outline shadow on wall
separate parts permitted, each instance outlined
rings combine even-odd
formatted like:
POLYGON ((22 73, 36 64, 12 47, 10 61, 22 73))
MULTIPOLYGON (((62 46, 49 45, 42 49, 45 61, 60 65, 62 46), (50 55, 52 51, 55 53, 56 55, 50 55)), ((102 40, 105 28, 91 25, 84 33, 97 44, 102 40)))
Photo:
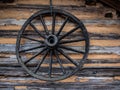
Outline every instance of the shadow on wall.
POLYGON ((0 0, 0 3, 13 3, 15 1, 13 0, 0 0))

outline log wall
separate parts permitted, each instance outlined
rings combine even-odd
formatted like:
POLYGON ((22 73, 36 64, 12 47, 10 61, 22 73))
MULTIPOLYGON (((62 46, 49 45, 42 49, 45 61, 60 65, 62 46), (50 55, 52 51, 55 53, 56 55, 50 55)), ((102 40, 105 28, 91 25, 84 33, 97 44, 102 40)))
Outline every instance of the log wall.
MULTIPOLYGON (((0 3, 0 90, 55 90, 68 90, 66 89, 72 90, 76 89, 77 90, 119 90, 120 86, 120 19, 116 14, 116 10, 113 9, 109 7, 105 6, 98 2, 95 4, 91 5, 87 5, 85 4, 85 0, 53 0, 54 7, 57 8, 62 9, 69 12, 73 14, 77 17, 82 20, 85 25, 86 26, 90 36, 90 53, 88 57, 88 59, 84 66, 82 70, 77 73, 74 76, 64 80, 56 82, 47 82, 39 80, 29 76, 28 75, 20 66, 17 61, 15 53, 16 35, 17 37, 18 32, 23 24, 27 19, 30 16, 37 11, 42 10, 40 9, 48 8, 49 0, 28 0, 15 0, 15 2, 13 3, 3 3, 5 4, 0 3), (110 13, 110 16, 105 16, 110 13)), ((74 55, 73 56, 73 57, 77 58, 80 56, 74 55)))

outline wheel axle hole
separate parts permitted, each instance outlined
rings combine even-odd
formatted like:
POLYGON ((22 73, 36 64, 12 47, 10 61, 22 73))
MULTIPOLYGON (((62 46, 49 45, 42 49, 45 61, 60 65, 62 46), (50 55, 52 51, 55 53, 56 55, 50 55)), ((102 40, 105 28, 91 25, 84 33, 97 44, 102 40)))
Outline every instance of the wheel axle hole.
POLYGON ((51 44, 54 44, 55 40, 54 41, 54 36, 53 38, 52 36, 48 38, 48 42, 51 44))

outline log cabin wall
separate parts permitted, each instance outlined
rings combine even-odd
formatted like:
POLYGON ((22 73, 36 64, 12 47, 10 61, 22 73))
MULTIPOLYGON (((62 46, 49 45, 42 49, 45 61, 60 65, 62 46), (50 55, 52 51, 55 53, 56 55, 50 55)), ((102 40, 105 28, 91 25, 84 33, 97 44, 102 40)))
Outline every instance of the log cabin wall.
MULTIPOLYGON (((88 57, 88 59, 84 66, 82 70, 76 73, 74 76, 64 80, 55 82, 47 82, 36 79, 28 75, 24 70, 18 63, 15 53, 16 39, 18 32, 21 28, 21 27, 27 18, 37 11, 48 7, 49 3, 49 0, 16 0, 12 3, 0 3, 0 90, 75 90, 73 89, 80 90, 119 90, 120 86, 120 19, 116 13, 116 10, 102 4, 98 2, 87 5, 85 4, 85 0, 53 0, 54 7, 57 8, 62 9, 71 13, 83 21, 89 33, 90 39, 90 53, 88 57)), ((78 57, 75 58, 79 58, 79 55, 78 57)))

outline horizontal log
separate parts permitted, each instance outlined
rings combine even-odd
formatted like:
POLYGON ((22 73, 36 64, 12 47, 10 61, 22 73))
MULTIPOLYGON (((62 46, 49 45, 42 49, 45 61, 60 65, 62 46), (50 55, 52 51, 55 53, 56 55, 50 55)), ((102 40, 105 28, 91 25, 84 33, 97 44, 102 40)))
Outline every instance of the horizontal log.
MULTIPOLYGON (((120 63, 91 63, 89 64, 84 64, 83 68, 120 68, 120 63)), ((75 67, 75 65, 71 64, 63 64, 64 67, 75 67)), ((49 67, 49 65, 47 64, 42 64, 41 67, 49 67)), ((55 67, 59 67, 59 64, 55 64, 51 66, 53 66, 53 69, 55 67)))
POLYGON ((27 90, 27 86, 15 86, 15 90, 27 90))
MULTIPOLYGON (((97 33, 102 34, 120 34, 119 27, 120 29, 120 25, 85 25, 89 33, 95 33, 99 34, 97 33)), ((19 29, 18 28, 18 30, 19 30, 19 29)))
MULTIPOLYGON (((99 84, 103 82, 104 84, 110 82, 108 83, 112 82, 111 83, 113 82, 113 78, 111 77, 82 77, 74 76, 72 77, 71 77, 67 79, 61 81, 55 82, 58 83, 76 83, 74 82, 79 83, 89 83, 87 82, 91 83, 90 82, 95 84, 95 81, 96 83, 99 82, 99 84)), ((43 81, 29 77, 22 78, 24 77, 20 78, 21 77, 17 78, 11 77, 4 78, 4 77, 0 79, 0 82, 7 82, 12 84, 10 85, 14 84, 16 85, 20 84, 18 85, 25 84, 23 85, 36 84, 34 83, 38 84, 47 83, 46 81, 43 81)))
POLYGON ((120 42, 119 44, 120 41, 118 40, 91 40, 90 43, 90 45, 97 46, 120 46, 120 42))
MULTIPOLYGON (((29 4, 27 0, 16 0, 18 1, 14 1, 14 3, 7 3, 7 5, 40 5, 38 6, 43 5, 49 5, 50 3, 49 2, 51 1, 48 0, 44 1, 40 0, 42 1, 36 0, 32 1, 34 0, 29 0, 29 4)), ((65 0, 59 0, 61 1, 57 0, 54 0, 53 3, 55 5, 73 5, 78 6, 86 4, 85 3, 85 1, 83 0, 78 1, 76 0, 69 0, 71 1, 65 0)), ((1 5, 2 5, 2 4, 1 3, 1 5)))
MULTIPOLYGON (((112 66, 114 62, 115 63, 116 63, 120 62, 115 59, 118 59, 119 61, 120 56, 119 58, 119 54, 118 56, 116 55, 103 55, 105 54, 101 55, 95 55, 97 54, 93 55, 89 55, 88 59, 99 59, 95 61, 96 60, 88 61, 87 61, 89 66, 90 64, 91 66, 92 69, 92 65, 91 64, 94 63, 93 67, 95 68, 96 66, 96 68, 105 68, 105 66, 104 64, 104 67, 102 66, 102 62, 103 64, 106 63, 106 66, 107 64, 109 65, 107 66, 106 67, 108 68, 110 68, 109 66, 111 66, 111 69, 112 68, 119 68, 114 64, 116 66, 112 66), (102 59, 108 59, 106 62, 102 59), (100 67, 97 67, 98 64, 100 67), (113 60, 110 60, 111 59, 113 60)), ((1 59, 2 61, 1 62, 1 66, 19 66, 17 60, 16 61, 16 56, 12 55, 8 56, 5 54, 6 55, 1 55, 2 58, 5 57, 8 57, 8 59, 6 58, 5 59, 1 59)), ((81 56, 74 55, 70 56, 75 59, 79 59, 80 57, 81 56)))
POLYGON ((1 90, 14 90, 14 87, 0 87, 1 90))
MULTIPOLYGON (((87 64, 94 63, 112 63, 110 64, 115 63, 120 63, 120 60, 117 58, 111 58, 113 59, 109 58, 104 59, 100 58, 102 59, 87 59, 86 62, 87 64)), ((6 57, 1 57, 0 60, 1 58, 0 63, 1 66, 4 66, 6 64, 7 67, 7 64, 14 65, 18 65, 18 62, 16 57, 11 55, 11 57, 7 58, 9 57, 4 58, 6 57), (2 65, 2 64, 3 64, 4 65, 2 65)), ((64 63, 68 63, 65 59, 61 57, 63 62, 64 63)), ((36 59, 35 59, 30 63, 36 63, 36 59)), ((77 61, 81 60, 78 58, 82 58, 80 57, 79 57, 75 60, 77 61)), ((47 63, 48 63, 49 59, 45 59, 48 60, 44 62, 47 63)), ((24 60, 26 59, 25 57, 24 60)), ((42 57, 42 56, 41 55, 41 57, 42 57)), ((40 59, 40 58, 39 57, 39 59, 40 59)), ((56 62, 55 61, 55 63, 56 63, 56 62)))
MULTIPOLYGON (((100 60, 104 59, 103 60, 107 59, 111 59, 115 60, 120 58, 120 55, 112 54, 90 54, 88 55, 88 59, 92 60, 90 59, 96 60, 96 59, 100 60)), ((16 60, 16 55, 14 54, 7 53, 9 54, 5 53, 7 54, 1 53, 0 56, 2 58, 9 58, 14 59, 15 58, 16 60)), ((72 58, 77 59, 81 58, 80 55, 74 54, 76 55, 71 55, 72 58)))
MULTIPOLYGON (((116 83, 117 82, 113 82, 110 84, 104 83, 104 85, 98 82, 98 84, 94 83, 91 84, 87 83, 88 84, 84 83, 86 84, 80 83, 50 83, 42 84, 44 83, 41 84, 37 83, 39 84, 35 83, 37 84, 32 84, 31 86, 31 84, 26 86, 28 90, 37 90, 35 89, 40 90, 55 90, 53 89, 58 90, 74 90, 72 89, 78 90, 82 89, 83 90, 87 90, 89 87, 90 90, 94 90, 92 89, 97 90, 102 90, 100 89, 104 90, 108 89, 111 90, 115 90, 117 87, 119 89, 120 88, 118 84, 117 86, 118 82, 116 83)), ((3 88, 3 90, 5 89, 6 90, 13 90, 15 89, 12 87, 14 87, 13 83, 12 85, 4 84, 6 83, 0 85, 3 86, 7 86, 8 88, 3 88), (11 88, 13 88, 13 89, 8 89, 11 88)), ((17 86, 22 87, 24 86, 25 88, 25 86, 21 84, 17 86)))
MULTIPOLYGON (((80 90, 81 89, 81 90, 87 90, 89 88, 89 90, 101 90, 102 89, 102 90, 105 90, 108 89, 108 90, 115 90, 117 88, 119 89, 119 86, 115 84, 114 85, 90 85, 89 83, 88 85, 84 84, 84 85, 80 85, 78 83, 64 84, 64 85, 62 84, 62 85, 60 84, 61 87, 60 89, 58 85, 56 87, 53 88, 52 86, 51 87, 48 85, 48 87, 45 88, 42 87, 42 85, 41 86, 38 86, 36 87, 35 86, 33 87, 32 85, 31 87, 28 87, 29 89, 38 89, 39 90, 39 89, 53 89, 54 90, 54 88, 57 90, 60 90, 61 89, 61 90, 73 90, 74 88, 75 90, 80 90), (58 86, 58 88, 57 87, 58 86), (71 89, 71 88, 73 88, 71 89), (99 87, 99 88, 98 88, 99 87)), ((99 83, 98 84, 99 84, 99 83)))
MULTIPOLYGON (((119 55, 111 54, 90 54, 89 56, 88 54, 88 59, 99 59, 97 60, 104 59, 119 59, 120 57, 119 55)), ((76 55, 75 57, 77 57, 76 55)))
MULTIPOLYGON (((118 63, 114 62, 116 63, 111 63, 107 62, 105 63, 98 62, 94 63, 85 63, 83 68, 120 68, 120 63, 116 62, 118 63)), ((5 67, 6 65, 6 67, 10 66, 8 67, 14 66, 15 67, 19 67, 20 65, 15 58, 14 60, 13 58, 14 62, 13 60, 10 64, 9 62, 11 61, 2 61, 0 64, 1 67, 5 67)), ((63 65, 64 67, 69 69, 69 67, 74 67, 74 65, 69 62, 70 63, 64 64, 63 65)), ((41 67, 45 68, 48 67, 49 67, 49 65, 44 63, 43 63, 41 67)), ((58 64, 53 64, 54 69, 55 68, 59 68, 59 64, 57 63, 58 64)), ((30 66, 33 67, 31 66, 36 66, 36 63, 32 63, 28 65, 30 66)))
POLYGON ((90 63, 88 64, 93 63, 119 63, 120 61, 119 59, 104 59, 100 58, 102 59, 87 59, 86 63, 90 63))
MULTIPOLYGON (((53 3, 53 5, 76 5, 81 6, 79 5, 84 5, 85 1, 83 0, 79 1, 73 0, 67 1, 69 0, 64 0, 58 1, 60 0, 54 0, 53 3)), ((29 4, 35 4, 36 6, 36 4, 49 5, 49 0, 45 1, 41 1, 37 0, 33 1, 34 0, 30 0, 29 4)), ((27 1, 23 0, 18 0, 17 4, 28 4, 27 1)))
MULTIPOLYGON (((99 65, 104 64, 109 64, 120 63, 120 60, 118 58, 120 57, 116 57, 112 58, 111 57, 104 59, 104 57, 99 59, 89 59, 90 57, 90 55, 85 63, 89 65, 92 64, 101 64, 99 65)), ((1 56, 0 65, 1 67, 8 66, 20 66, 16 58, 16 56, 12 56, 12 54, 10 57, 6 57, 5 59, 5 56, 1 56)), ((43 56, 39 56, 38 58, 36 58, 30 62, 31 67, 32 66, 35 65, 38 60, 39 60, 41 59, 39 58, 43 56)), ((65 58, 61 57, 62 61, 63 64, 67 65, 67 62, 69 65, 70 61, 69 63, 65 58)), ((69 56, 77 61, 79 61, 81 57, 81 56, 74 58, 72 54, 72 56, 69 56)), ((44 63, 47 63, 45 64, 49 63, 49 59, 47 58, 44 63)), ((23 61, 24 61, 29 58, 24 58, 23 61)), ((54 60, 54 64, 57 64, 56 60, 55 62, 54 60)), ((86 68, 85 66, 84 68, 86 68)))
MULTIPOLYGON (((85 25, 85 26, 87 29, 89 33, 103 34, 120 34, 119 30, 120 26, 120 25, 85 25)), ((10 25, 0 25, 0 32, 2 32, 6 31, 7 33, 7 30, 10 34, 10 30, 12 32, 18 32, 21 28, 23 26, 19 25, 12 25, 8 24, 10 25)), ((66 28, 66 31, 71 29, 72 27, 73 26, 68 26, 70 27, 66 28)), ((60 27, 61 26, 56 26, 56 30, 58 30, 60 27)), ((42 29, 42 27, 38 26, 37 27, 37 28, 42 29)))
MULTIPOLYGON (((18 78, 14 77, 10 77, 6 76, 4 77, 5 76, 1 77, 0 81, 0 83, 1 81, 0 86, 2 85, 2 86, 6 85, 11 86, 16 85, 17 87, 17 85, 21 86, 25 85, 23 86, 28 86, 30 88, 36 88, 34 87, 40 88, 41 86, 45 86, 46 88, 55 87, 59 87, 60 85, 65 88, 70 88, 71 84, 72 86, 72 88, 78 88, 84 86, 88 85, 87 86, 87 88, 89 84, 90 85, 99 86, 108 84, 110 85, 114 84, 114 86, 120 83, 118 82, 120 81, 116 82, 118 81, 114 81, 114 77, 110 77, 106 76, 105 77, 103 76, 99 77, 101 76, 96 77, 88 76, 90 77, 85 76, 81 77, 83 76, 79 77, 81 76, 74 76, 70 78, 66 79, 62 81, 54 82, 46 82, 30 77, 16 77, 18 78), (63 84, 64 82, 64 86, 63 84)), ((117 85, 116 87, 118 87, 117 85)))
MULTIPOLYGON (((115 76, 119 76, 120 74, 119 68, 117 69, 118 68, 114 69, 111 69, 113 68, 107 69, 108 68, 104 69, 106 68, 102 69, 98 68, 93 69, 92 67, 92 69, 86 68, 83 69, 78 71, 75 75, 77 76, 81 76, 85 77, 83 76, 88 77, 86 76, 93 77, 107 77, 105 76, 110 77, 115 76)), ((3 66, 5 67, 0 67, 0 76, 13 77, 29 77, 28 73, 21 67, 8 67, 10 68, 3 66)), ((54 69, 54 72, 58 73, 62 72, 58 69, 54 69)), ((42 69, 46 70, 49 68, 43 68, 42 69)), ((70 68, 66 69, 66 70, 70 70, 68 69, 70 68)))
POLYGON ((95 63, 97 64, 85 64, 84 67, 89 68, 119 68, 120 67, 120 63, 116 63, 110 64, 112 63, 108 64, 104 63, 105 64, 101 64, 95 63))
POLYGON ((1 77, 0 84, 0 86, 4 86, 7 85, 8 87, 13 86, 15 86, 15 84, 18 88, 23 86, 24 84, 24 88, 26 86, 29 88, 36 89, 34 88, 41 89, 41 87, 45 86, 47 88, 56 88, 60 86, 67 89, 68 88, 76 88, 76 89, 77 90, 77 88, 82 88, 84 87, 85 88, 87 84, 87 88, 92 85, 93 85, 93 86, 92 90, 94 87, 98 87, 98 86, 102 88, 103 88, 102 90, 104 90, 103 86, 104 88, 104 84, 106 87, 106 84, 110 84, 109 85, 109 86, 107 85, 107 89, 108 87, 112 87, 109 89, 114 90, 116 86, 118 89, 119 87, 118 88, 119 80, 118 82, 116 81, 112 81, 115 79, 111 77, 86 77, 74 76, 72 77, 62 81, 56 82, 46 82, 39 80, 29 77, 16 77, 18 78, 14 77, 1 77), (114 87, 110 85, 114 84, 114 87), (63 84, 64 82, 64 86, 63 84))
POLYGON ((114 77, 114 80, 120 80, 120 76, 118 75, 114 77))
MULTIPOLYGON (((102 20, 98 19, 100 20, 96 19, 92 19, 94 20, 80 20, 86 25, 119 25, 120 23, 120 21, 118 20, 102 20)), ((18 25, 16 26, 20 25, 23 25, 26 20, 24 19, 20 20, 12 19, 1 19, 0 21, 0 25, 18 25)), ((49 21, 45 24, 47 25, 51 25, 51 23, 49 21)), ((57 23, 57 24, 62 25, 63 22, 59 22, 61 23, 57 23)))
MULTIPOLYGON (((105 7, 97 8, 97 10, 95 6, 94 8, 92 7, 75 7, 77 8, 65 7, 67 8, 63 8, 63 10, 67 11, 74 15, 80 19, 108 19, 109 21, 109 18, 106 18, 105 15, 107 12, 111 13, 113 16, 112 20, 113 19, 118 19, 116 18, 116 14, 115 10, 107 8, 103 8, 105 7)), ((6 9, 2 8, 2 10, 0 10, 0 14, 1 14, 0 18, 3 19, 10 19, 8 18, 15 19, 26 19, 32 15, 36 12, 42 9, 30 9, 30 6, 29 9, 18 9, 20 8, 16 9, 18 8, 12 9, 14 8, 10 9, 11 8, 6 9), (12 13, 9 13, 10 12, 12 13)), ((61 7, 57 7, 60 8, 61 10, 61 7)))
MULTIPOLYGON (((109 46, 110 47, 115 46, 117 46, 115 47, 120 46, 120 40, 90 40, 90 45, 93 46, 102 46, 100 47, 105 46, 109 46)), ((16 44, 16 39, 14 38, 0 38, 0 44, 16 44)), ((75 44, 74 46, 79 46, 79 44, 75 44)))
MULTIPOLYGON (((92 40, 96 39, 97 40, 103 39, 104 40, 110 40, 108 39, 112 40, 116 39, 120 39, 120 34, 119 33, 115 34, 117 32, 111 33, 108 32, 108 34, 105 34, 101 32, 102 33, 95 33, 97 32, 89 33, 88 31, 90 39, 92 40)), ((8 31, 4 30, 0 30, 0 38, 15 38, 19 35, 18 34, 17 30, 6 30, 8 31)), ((29 32, 28 36, 34 38, 36 37, 37 40, 38 39, 40 38, 37 38, 37 36, 40 36, 38 34, 32 31, 29 31, 29 32)), ((75 38, 79 37, 80 33, 76 33, 76 34, 69 35, 68 38, 70 38, 75 37, 73 38, 77 37, 75 38)), ((64 34, 68 32, 63 32, 65 33, 61 33, 64 34)), ((44 32, 43 34, 45 34, 44 32)), ((57 32, 56 31, 56 33, 57 33, 57 32)))
POLYGON ((7 44, 15 44, 16 43, 16 39, 10 38, 12 39, 8 38, 1 38, 0 41, 1 45, 2 43, 7 44))
MULTIPOLYGON (((23 88, 19 89, 15 89, 18 90, 37 90, 35 89, 40 90, 40 89, 43 90, 55 90, 53 89, 58 90, 69 90, 67 89, 71 90, 76 89, 74 90, 79 90, 79 88, 83 90, 86 89, 88 89, 89 87, 90 90, 95 89, 93 90, 98 90, 103 89, 101 90, 106 90, 106 88, 110 90, 115 90, 117 87, 119 90, 119 86, 115 85, 80 85, 80 86, 75 84, 78 84, 76 83, 72 84, 56 84, 58 85, 54 84, 57 85, 53 87, 52 85, 47 85, 49 86, 41 84, 40 86, 27 86, 29 87, 25 86, 16 86, 19 87, 25 87, 28 89, 21 89, 23 88), (100 89, 98 89, 99 86, 100 89), (61 86, 63 87, 58 87, 61 86), (43 87, 44 86, 46 87, 43 87)), ((10 86, 6 87, 1 88, 3 87, 0 88, 2 90, 14 90, 14 86, 10 86)))
MULTIPOLYGON (((90 38, 93 39, 119 39, 120 38, 119 25, 115 25, 105 26, 99 26, 95 25, 97 26, 93 25, 94 26, 90 25, 92 26, 87 25, 87 29, 89 33, 90 38)), ((0 29, 0 37, 7 37, 5 38, 10 37, 8 38, 15 37, 15 39, 18 34, 18 29, 19 31, 22 26, 10 25, 12 26, 6 25, 8 26, 2 26, 1 24, 0 29), (14 30, 15 29, 17 30, 14 30)), ((67 27, 65 27, 64 31, 63 29, 64 33, 65 33, 69 31, 75 27, 69 26, 67 27)), ((34 32, 33 34, 33 30, 26 30, 29 31, 29 35, 30 33, 33 37, 36 36, 37 33, 34 32)), ((35 26, 40 30, 44 29, 42 27, 42 26, 35 26)), ((61 26, 56 26, 56 31, 58 31, 60 27, 61 26)), ((50 29, 51 31, 51 27, 47 27, 50 29)), ((77 36, 77 34, 74 35, 77 36)), ((33 28, 28 28, 31 29, 33 28)))
POLYGON ((118 82, 113 82, 109 84, 108 83, 100 84, 103 82, 95 82, 97 83, 93 82, 94 83, 90 82, 90 84, 88 83, 83 82, 85 83, 78 83, 80 82, 76 83, 78 82, 74 83, 76 82, 72 83, 60 83, 54 82, 42 83, 41 84, 39 83, 34 84, 36 83, 32 84, 34 83, 31 84, 27 84, 23 85, 23 84, 18 85, 18 84, 14 84, 14 85, 12 84, 14 83, 10 84, 6 84, 6 82, 3 83, 2 81, 3 84, 0 84, 0 85, 4 87, 7 86, 8 87, 7 89, 6 88, 3 88, 3 90, 5 89, 5 90, 10 90, 15 90, 13 89, 11 89, 12 88, 16 85, 18 87, 27 87, 28 90, 55 90, 53 89, 58 90, 74 90, 72 89, 78 90, 82 89, 83 90, 87 90, 89 87, 90 90, 94 90, 92 89, 97 90, 102 90, 100 89, 104 90, 108 89, 111 90, 115 90, 117 87, 119 89, 120 88, 118 84, 120 82, 116 81, 118 82), (8 88, 11 88, 10 89, 9 89, 8 88))
MULTIPOLYGON (((98 54, 96 53, 101 54, 105 54, 103 53, 108 54, 112 54, 110 53, 115 54, 116 54, 120 55, 120 50, 119 52, 120 48, 119 46, 117 47, 103 47, 95 46, 91 46, 90 49, 89 53, 92 54, 93 53, 94 55, 94 53, 98 54)), ((13 49, 17 46, 13 44, 0 44, 0 52, 3 53, 15 53, 15 49, 13 49)), ((34 44, 33 45, 29 45, 29 46, 25 48, 28 48, 35 47, 34 44)), ((79 50, 80 47, 71 47, 77 50, 79 50)), ((67 53, 71 53, 72 54, 73 53, 74 55, 74 52, 66 51, 67 53)), ((35 51, 30 51, 33 52, 35 53, 35 51)), ((82 47, 81 46, 81 48, 82 48, 82 47)), ((36 52, 37 52, 37 51, 36 50, 36 52)))
MULTIPOLYGON (((90 39, 112 39, 110 40, 115 39, 119 39, 120 38, 119 25, 112 25, 108 26, 104 25, 106 26, 89 25, 91 26, 87 25, 87 28, 89 33, 90 39)), ((18 30, 20 30, 21 26, 11 25, 10 26, 8 25, 6 26, 0 26, 0 37, 11 38, 15 37, 15 39, 18 34, 18 30), (17 30, 14 30, 15 29, 17 30)), ((37 33, 33 33, 32 30, 29 30, 30 33, 33 37, 36 36, 37 33)), ((73 27, 72 26, 67 28, 63 31, 68 32, 69 29, 70 31, 73 27)), ((60 27, 61 26, 56 26, 56 32, 60 27)), ((39 28, 40 30, 43 28, 38 26, 36 27, 39 28)), ((76 34, 75 36, 77 36, 76 34)))

